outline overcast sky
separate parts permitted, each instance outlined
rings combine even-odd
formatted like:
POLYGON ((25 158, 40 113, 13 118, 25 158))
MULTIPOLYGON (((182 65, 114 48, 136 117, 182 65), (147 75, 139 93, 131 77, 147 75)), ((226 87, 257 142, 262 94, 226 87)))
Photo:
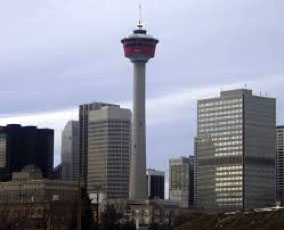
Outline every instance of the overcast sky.
MULTIPOLYGON (((253 89, 256 94, 268 95, 277 98, 277 124, 283 123, 284 71, 284 0, 278 0, 162 0, 145 0, 143 16, 148 32, 159 39, 156 58, 147 64, 147 156, 148 166, 168 171, 168 158, 193 154, 193 139, 196 132, 196 100, 219 95, 220 90, 224 90, 247 87, 253 89)), ((132 67, 130 62, 123 57, 121 39, 132 31, 138 20, 138 0, 24 0, 10 0, 0 2, 0 80, 0 124, 15 123, 53 128, 56 132, 55 149, 55 166, 60 162, 61 132, 67 121, 78 117, 77 105, 94 101, 116 103, 131 108, 132 92, 132 67)))

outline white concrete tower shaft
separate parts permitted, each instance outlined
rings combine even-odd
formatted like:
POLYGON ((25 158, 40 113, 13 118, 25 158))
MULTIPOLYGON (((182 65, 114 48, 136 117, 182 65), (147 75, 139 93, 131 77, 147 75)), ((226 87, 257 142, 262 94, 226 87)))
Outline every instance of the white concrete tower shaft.
POLYGON ((131 139, 130 173, 129 198, 132 200, 147 199, 146 163, 146 130, 145 107, 145 88, 146 68, 146 64, 150 58, 154 57, 156 45, 158 40, 147 34, 140 24, 138 25, 138 29, 132 34, 122 40, 125 56, 130 59, 134 66, 134 73, 133 102, 131 139))
POLYGON ((134 76, 133 83, 134 81, 133 94, 133 102, 132 125, 132 133, 131 131, 132 139, 131 153, 130 186, 130 199, 146 199, 147 197, 146 167, 146 130, 145 107, 145 93, 146 61, 133 61, 134 67, 134 76))

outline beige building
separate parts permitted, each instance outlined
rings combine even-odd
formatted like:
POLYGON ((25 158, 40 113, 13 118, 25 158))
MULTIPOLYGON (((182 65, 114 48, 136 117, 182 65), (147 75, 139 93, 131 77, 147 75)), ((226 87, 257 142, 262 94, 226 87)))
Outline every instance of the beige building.
POLYGON ((88 137, 88 193, 92 196, 98 192, 102 195, 104 199, 128 199, 129 195, 129 165, 130 143, 131 114, 130 110, 112 106, 106 106, 99 109, 93 110, 89 112, 88 137))

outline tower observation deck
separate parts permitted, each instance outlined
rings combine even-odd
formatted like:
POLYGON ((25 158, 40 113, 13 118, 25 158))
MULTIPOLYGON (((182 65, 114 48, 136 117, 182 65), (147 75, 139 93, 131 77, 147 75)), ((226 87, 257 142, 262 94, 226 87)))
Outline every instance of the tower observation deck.
POLYGON ((125 57, 130 59, 134 66, 133 108, 132 115, 131 148, 130 176, 129 197, 132 200, 143 199, 147 199, 146 165, 146 134, 145 111, 145 86, 146 64, 149 60, 155 56, 155 51, 158 40, 148 34, 141 24, 139 24, 137 29, 129 36, 121 40, 124 50, 125 57))

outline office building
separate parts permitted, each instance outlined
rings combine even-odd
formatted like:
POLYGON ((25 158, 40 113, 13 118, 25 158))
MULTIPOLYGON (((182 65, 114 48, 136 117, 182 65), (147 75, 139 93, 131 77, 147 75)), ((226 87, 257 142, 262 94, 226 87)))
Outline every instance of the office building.
POLYGON ((52 178, 53 174, 54 145, 54 131, 50 129, 38 129, 33 126, 27 126, 23 127, 20 125, 14 124, 9 125, 0 127, 0 181, 6 181, 11 180, 12 176, 12 172, 16 172, 21 170, 24 166, 33 164, 38 166, 41 170, 44 178, 52 178))
POLYGON ((134 71, 133 78, 134 78, 133 85, 133 100, 131 141, 132 143, 131 156, 130 161, 131 159, 130 190, 130 199, 147 199, 146 163, 146 130, 145 107, 145 95, 146 63, 152 58, 154 58, 156 46, 159 41, 152 36, 148 34, 140 22, 137 29, 132 34, 121 40, 124 50, 125 57, 130 59, 133 64, 134 71))
POLYGON ((194 204, 194 159, 193 155, 188 157, 183 157, 170 159, 169 164, 169 199, 172 200, 179 201, 183 203, 187 206, 193 206, 194 204))
POLYGON ((276 140, 275 135, 276 123, 276 100, 273 98, 262 97, 253 95, 252 90, 244 89, 236 90, 222 91, 220 97, 207 99, 198 101, 198 117, 196 147, 196 165, 197 205, 209 211, 217 212, 243 210, 273 206, 275 205, 275 158, 276 140))
POLYGON ((165 174, 163 171, 159 171, 152 169, 148 169, 147 172, 147 177, 148 199, 163 199, 166 197, 164 196, 165 190, 165 174))
POLYGON ((283 205, 284 197, 284 126, 278 126, 276 130, 276 197, 277 201, 283 205))
POLYGON ((88 176, 87 171, 88 173, 88 142, 89 116, 89 112, 93 110, 99 109, 104 106, 110 106, 119 107, 118 105, 108 104, 107 103, 93 102, 94 103, 80 105, 79 108, 79 160, 79 169, 81 172, 81 176, 83 187, 87 188, 88 176))
POLYGON ((77 121, 68 121, 62 133, 62 150, 61 154, 62 168, 62 179, 66 181, 73 181, 78 180, 79 166, 79 122, 77 121))
POLYGON ((129 195, 129 166, 130 144, 131 114, 130 110, 111 106, 106 106, 99 109, 93 110, 89 112, 88 143, 88 193, 93 194, 98 192, 103 194, 104 199, 118 199, 123 198, 128 199, 129 195))

